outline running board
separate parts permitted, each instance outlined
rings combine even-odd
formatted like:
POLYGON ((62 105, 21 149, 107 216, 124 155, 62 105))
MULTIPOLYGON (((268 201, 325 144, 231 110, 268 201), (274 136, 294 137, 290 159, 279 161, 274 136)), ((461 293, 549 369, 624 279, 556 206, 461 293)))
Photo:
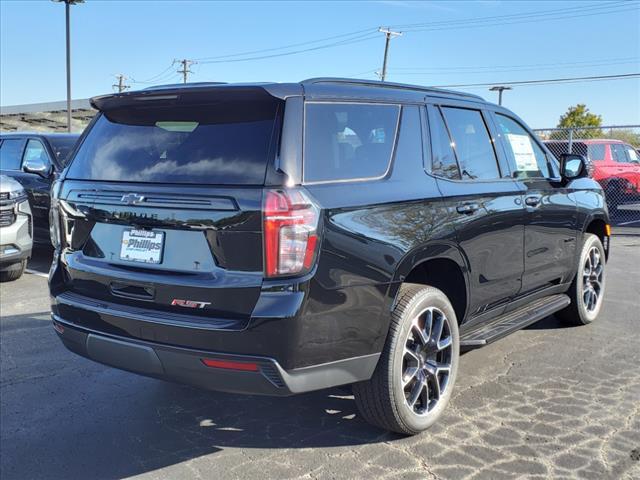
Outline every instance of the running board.
POLYGON ((564 294, 556 294, 535 301, 517 310, 508 313, 486 323, 473 328, 469 332, 465 332, 461 335, 460 342, 460 347, 467 350, 481 347, 491 343, 532 324, 562 309, 570 304, 570 298, 564 294))

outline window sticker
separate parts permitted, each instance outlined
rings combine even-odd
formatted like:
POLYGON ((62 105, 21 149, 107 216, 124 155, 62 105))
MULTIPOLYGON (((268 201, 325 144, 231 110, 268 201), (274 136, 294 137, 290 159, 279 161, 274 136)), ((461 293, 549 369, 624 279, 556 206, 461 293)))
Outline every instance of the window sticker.
POLYGON ((507 133, 506 136, 511 146, 515 158, 516 166, 518 171, 537 171, 539 170, 531 140, 528 135, 523 135, 507 133))

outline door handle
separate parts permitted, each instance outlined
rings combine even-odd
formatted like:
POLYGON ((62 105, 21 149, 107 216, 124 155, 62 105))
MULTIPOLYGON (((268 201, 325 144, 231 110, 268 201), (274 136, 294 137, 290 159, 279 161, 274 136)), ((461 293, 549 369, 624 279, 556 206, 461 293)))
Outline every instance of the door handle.
POLYGON ((537 207, 540 203, 541 200, 540 197, 534 196, 530 196, 525 198, 525 204, 528 206, 533 207, 537 207))
POLYGON ((475 203, 467 203, 459 205, 456 208, 457 212, 461 214, 471 214, 475 212, 480 208, 479 204, 475 203))

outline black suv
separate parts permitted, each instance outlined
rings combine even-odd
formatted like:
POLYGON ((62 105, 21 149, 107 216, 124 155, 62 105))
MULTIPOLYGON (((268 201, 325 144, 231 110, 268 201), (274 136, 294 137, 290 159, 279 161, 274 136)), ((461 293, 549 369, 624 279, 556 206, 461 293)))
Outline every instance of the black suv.
POLYGON ((43 244, 49 244, 50 239, 49 224, 50 193, 52 182, 63 168, 80 135, 71 133, 9 133, 0 135, 0 173, 17 180, 23 187, 27 193, 33 215, 34 233, 34 241, 43 244))
POLYGON ((210 84, 174 85, 93 98, 92 105, 99 111, 59 182, 54 183, 54 242, 57 246, 50 277, 54 328, 68 349, 96 361, 141 374, 228 392, 287 395, 351 383, 362 417, 386 429, 412 434, 429 427, 441 414, 452 393, 461 349, 478 348, 555 312, 569 323, 586 324, 595 320, 602 306, 609 241, 608 215, 600 186, 587 176, 583 158, 565 154, 559 163, 518 116, 477 96, 407 85, 328 78, 289 84, 210 84))

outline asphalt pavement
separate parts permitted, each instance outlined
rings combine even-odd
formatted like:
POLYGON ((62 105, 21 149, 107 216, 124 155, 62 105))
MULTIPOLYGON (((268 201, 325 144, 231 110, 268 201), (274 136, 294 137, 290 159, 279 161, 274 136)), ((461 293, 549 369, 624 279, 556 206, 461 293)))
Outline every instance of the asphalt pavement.
POLYGON ((566 328, 552 316, 487 347, 463 355, 451 405, 439 423, 424 434, 408 438, 378 430, 360 419, 349 391, 338 389, 285 398, 241 396, 205 391, 143 377, 102 366, 68 352, 58 340, 50 322, 46 278, 36 273, 48 271, 49 251, 38 251, 30 267, 33 272, 14 282, 0 284, 0 479, 110 479, 128 477, 148 479, 270 479, 398 478, 407 479, 488 479, 535 478, 640 479, 640 236, 622 234, 613 238, 605 306, 597 323, 584 327, 566 328))

